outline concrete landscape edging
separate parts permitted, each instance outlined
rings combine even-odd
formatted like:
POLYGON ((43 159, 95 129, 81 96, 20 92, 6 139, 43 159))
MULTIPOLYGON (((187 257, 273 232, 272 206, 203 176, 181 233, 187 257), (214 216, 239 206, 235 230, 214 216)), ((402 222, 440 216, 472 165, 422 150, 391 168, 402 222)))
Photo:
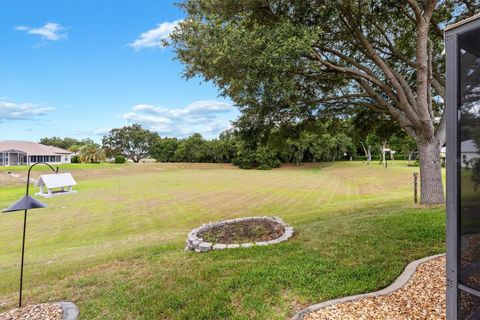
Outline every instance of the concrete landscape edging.
POLYGON ((60 305, 63 311, 63 320, 77 320, 77 319, 79 315, 79 310, 77 306, 73 303, 71 302, 63 301, 57 303, 60 304, 60 305))
POLYGON ((403 287, 413 275, 419 265, 433 259, 438 258, 446 254, 439 254, 437 255, 429 256, 409 263, 400 276, 396 279, 394 283, 387 287, 378 291, 362 294, 340 298, 330 300, 309 306, 303 309, 294 315, 290 320, 303 320, 306 315, 327 307, 331 305, 344 303, 348 302, 352 302, 363 298, 374 297, 382 296, 387 295, 403 287))
POLYGON ((190 231, 187 237, 185 251, 206 252, 213 250, 219 250, 239 248, 247 248, 255 246, 265 246, 286 241, 293 236, 294 232, 293 227, 285 223, 282 218, 278 217, 258 216, 260 217, 247 217, 221 221, 205 224, 197 228, 190 231), (211 243, 205 241, 198 235, 214 227, 222 226, 230 224, 234 224, 239 222, 254 221, 264 221, 266 220, 271 221, 279 224, 283 226, 285 231, 281 236, 275 239, 267 241, 262 241, 251 243, 237 243, 233 244, 211 243))

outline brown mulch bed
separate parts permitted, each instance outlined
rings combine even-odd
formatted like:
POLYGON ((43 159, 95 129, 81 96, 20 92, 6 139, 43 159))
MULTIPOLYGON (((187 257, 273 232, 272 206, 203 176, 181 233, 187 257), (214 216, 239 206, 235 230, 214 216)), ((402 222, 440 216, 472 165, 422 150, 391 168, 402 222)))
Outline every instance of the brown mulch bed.
POLYGON ((0 320, 63 320, 63 311, 60 304, 52 303, 45 303, 41 304, 26 306, 21 308, 17 308, 4 313, 0 313, 0 320))
POLYGON ((252 221, 243 221, 221 226, 216 226, 201 234, 198 235, 206 241, 213 243, 231 244, 242 243, 266 241, 272 240, 281 237, 285 231, 283 226, 280 224, 272 221, 264 220, 256 220, 252 221))
POLYGON ((381 319, 398 320, 442 320, 446 319, 445 311, 446 305, 446 279, 445 257, 440 257, 426 262, 420 265, 414 274, 405 286, 385 296, 363 298, 355 301, 332 305, 307 315, 304 320, 358 320, 362 319, 367 320, 381 319))

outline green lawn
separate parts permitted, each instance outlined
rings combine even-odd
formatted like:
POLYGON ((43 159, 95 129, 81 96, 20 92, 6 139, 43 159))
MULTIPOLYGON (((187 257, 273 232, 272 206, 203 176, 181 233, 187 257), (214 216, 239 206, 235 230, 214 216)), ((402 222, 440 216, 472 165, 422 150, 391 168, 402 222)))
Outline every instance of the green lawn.
MULTIPOLYGON (((80 307, 83 319, 285 319, 304 306, 331 298, 370 291, 386 286, 399 275, 408 262, 429 255, 444 252, 444 207, 425 209, 412 205, 412 172, 419 168, 409 168, 402 162, 390 162, 387 170, 373 163, 369 166, 359 162, 339 162, 294 168, 290 167, 268 171, 241 170, 225 165, 162 164, 66 166, 78 180, 78 194, 44 200, 50 208, 30 211, 27 239, 24 300, 29 304, 47 301, 70 300, 80 307), (183 251, 186 235, 190 229, 209 221, 255 215, 277 215, 295 228, 296 236, 287 242, 272 246, 196 254, 183 251)), ((0 311, 14 307, 17 297, 22 221, 22 214, 0 214, 0 311)), ((23 189, 20 184, 0 188, 0 208, 4 208, 21 196, 23 189)))

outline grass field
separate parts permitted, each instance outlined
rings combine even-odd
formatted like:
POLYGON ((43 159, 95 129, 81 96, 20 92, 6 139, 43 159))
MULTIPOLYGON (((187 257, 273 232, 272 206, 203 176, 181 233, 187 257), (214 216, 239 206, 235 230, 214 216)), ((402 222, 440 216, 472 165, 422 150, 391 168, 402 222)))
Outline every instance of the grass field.
MULTIPOLYGON (((78 181, 78 194, 44 200, 49 208, 30 211, 27 238, 24 299, 28 304, 64 300, 73 301, 80 307, 82 319, 285 319, 304 306, 331 298, 370 291, 386 286, 399 275, 408 262, 424 256, 444 252, 444 207, 425 209, 412 205, 412 172, 419 168, 409 168, 402 162, 391 163, 387 170, 376 164, 368 166, 359 162, 338 162, 299 167, 289 167, 268 171, 240 170, 228 165, 180 164, 71 165, 61 168, 71 171, 78 181), (280 216, 295 228, 296 236, 287 242, 272 246, 196 254, 183 252, 185 238, 189 230, 209 221, 255 215, 280 216)), ((22 223, 22 213, 0 215, 0 311, 16 306, 22 223)), ((4 208, 21 196, 23 189, 21 183, 0 170, 0 208, 4 208)))

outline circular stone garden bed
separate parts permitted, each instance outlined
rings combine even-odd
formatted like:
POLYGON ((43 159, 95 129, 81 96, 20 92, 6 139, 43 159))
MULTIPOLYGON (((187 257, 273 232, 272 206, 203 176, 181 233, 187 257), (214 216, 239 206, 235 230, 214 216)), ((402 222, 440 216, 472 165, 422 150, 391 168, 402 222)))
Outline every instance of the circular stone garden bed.
POLYGON ((294 232, 292 227, 287 224, 279 217, 247 217, 205 224, 198 228, 192 230, 188 235, 185 251, 206 252, 212 250, 219 250, 244 247, 251 247, 255 245, 262 246, 278 243, 285 241, 292 237, 294 232))

